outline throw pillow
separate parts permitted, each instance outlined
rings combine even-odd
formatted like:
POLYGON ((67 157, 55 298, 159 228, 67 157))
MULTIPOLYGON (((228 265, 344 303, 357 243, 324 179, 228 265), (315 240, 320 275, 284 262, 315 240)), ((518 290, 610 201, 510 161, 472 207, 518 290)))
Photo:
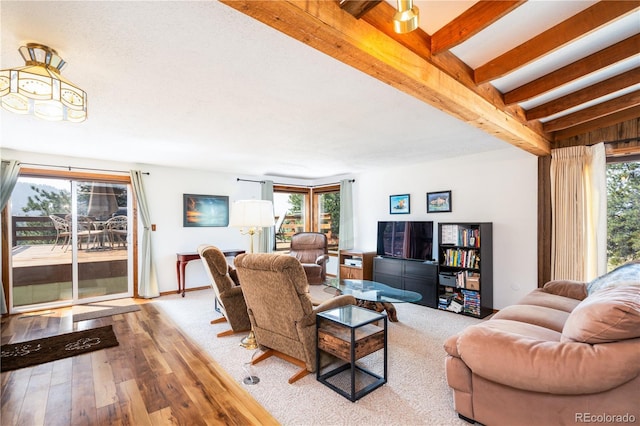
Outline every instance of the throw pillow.
POLYGON ((640 284, 640 261, 635 261, 623 265, 604 275, 593 280, 587 284, 587 293, 590 295, 601 289, 618 285, 622 282, 626 282, 631 281, 640 284))
POLYGON ((611 342, 640 337, 640 283, 626 282, 626 284, 615 287, 604 288, 583 300, 572 312, 565 323, 562 333, 561 341, 575 341, 593 344, 611 342))

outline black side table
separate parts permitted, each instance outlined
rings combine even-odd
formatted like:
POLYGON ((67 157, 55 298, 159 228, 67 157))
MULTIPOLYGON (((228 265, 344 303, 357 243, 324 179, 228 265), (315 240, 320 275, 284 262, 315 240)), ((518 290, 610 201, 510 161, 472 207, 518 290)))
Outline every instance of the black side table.
POLYGON ((317 380, 324 384, 353 402, 381 386, 387 382, 387 315, 352 305, 348 305, 316 314, 317 340, 316 360, 317 364, 317 380), (357 360, 375 352, 384 349, 384 372, 381 376, 356 364, 357 360), (320 351, 324 351, 346 362, 346 363, 323 373, 320 367, 320 351), (382 326, 376 325, 382 320, 382 326))

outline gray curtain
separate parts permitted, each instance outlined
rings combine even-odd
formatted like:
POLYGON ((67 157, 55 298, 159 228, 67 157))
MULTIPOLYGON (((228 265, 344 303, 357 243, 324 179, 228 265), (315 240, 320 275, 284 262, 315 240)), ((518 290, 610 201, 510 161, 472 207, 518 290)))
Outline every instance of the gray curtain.
MULTIPOLYGON (((2 211, 6 206, 18 179, 20 165, 18 161, 14 160, 2 161, 1 164, 0 196, 0 211, 2 211)), ((4 286, 0 278, 0 299, 1 304, 0 309, 0 314, 4 314, 8 313, 6 300, 4 290, 4 286)), ((3 266, 8 267, 8 264, 3 266)), ((1 250, 0 252, 0 258, 1 256, 1 250)))
MULTIPOLYGON (((275 245, 275 227, 270 227, 268 228, 263 228, 262 232, 259 235, 259 252, 265 253, 269 253, 274 251, 275 245)), ((269 180, 261 182, 261 199, 270 201, 273 203, 274 198, 273 193, 273 181, 269 180)))
POLYGON ((142 246, 139 252, 140 274, 139 272, 138 292, 139 296, 145 298, 152 298, 160 296, 159 292, 155 266, 152 261, 151 233, 150 229, 151 225, 151 220, 142 181, 142 173, 137 170, 131 170, 131 179, 134 193, 137 200, 141 220, 143 225, 142 240, 142 246))
POLYGON ((354 224, 353 201, 352 189, 353 185, 353 179, 340 180, 340 220, 339 243, 339 249, 350 249, 354 248, 354 224))

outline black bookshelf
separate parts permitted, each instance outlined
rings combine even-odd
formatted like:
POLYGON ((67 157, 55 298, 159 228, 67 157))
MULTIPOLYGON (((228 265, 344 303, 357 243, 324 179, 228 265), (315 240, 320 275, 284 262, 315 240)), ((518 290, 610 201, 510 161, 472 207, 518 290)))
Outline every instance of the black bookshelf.
POLYGON ((438 261, 439 265, 438 288, 438 308, 479 318, 483 318, 493 313, 493 265, 492 242, 492 223, 438 223, 438 261))

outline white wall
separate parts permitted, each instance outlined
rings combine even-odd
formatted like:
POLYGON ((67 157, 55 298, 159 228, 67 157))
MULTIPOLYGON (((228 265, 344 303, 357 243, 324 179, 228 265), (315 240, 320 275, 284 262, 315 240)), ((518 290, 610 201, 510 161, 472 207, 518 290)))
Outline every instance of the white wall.
MULTIPOLYGON (((400 216, 389 214, 389 195, 409 193, 411 197, 411 214, 400 217, 415 220, 432 220, 436 222, 457 221, 485 221, 494 223, 494 307, 501 308, 513 303, 537 286, 537 158, 514 147, 496 152, 361 174, 355 176, 354 192, 356 219, 356 247, 375 251, 377 220, 394 220, 400 216), (426 214, 426 192, 452 190, 452 213, 426 214)), ((152 253, 157 272, 160 292, 177 290, 176 271, 176 252, 194 252, 199 244, 210 243, 223 248, 238 248, 248 250, 249 240, 233 228, 186 228, 182 226, 182 196, 186 193, 196 194, 229 195, 231 203, 239 199, 258 199, 260 195, 260 184, 248 182, 238 182, 237 178, 259 180, 265 177, 248 176, 127 163, 106 162, 67 157, 58 157, 8 150, 1 150, 2 159, 16 159, 22 162, 64 166, 116 170, 138 169, 150 173, 143 178, 153 222, 158 228, 152 235, 152 253)), ((207 285, 208 281, 201 261, 189 262, 186 271, 187 288, 207 285)), ((305 182, 282 178, 274 178, 279 183, 315 185, 338 181, 334 178, 323 182, 305 182)))
POLYGON ((494 308, 500 309, 512 304, 537 286, 537 158, 514 147, 499 151, 391 169, 380 170, 373 173, 364 173, 357 177, 354 189, 357 200, 356 240, 360 249, 375 251, 377 220, 433 220, 436 232, 438 222, 493 222, 493 232, 494 308), (426 213, 426 193, 452 190, 452 213, 426 213), (389 195, 410 194, 410 215, 389 215, 389 195))

